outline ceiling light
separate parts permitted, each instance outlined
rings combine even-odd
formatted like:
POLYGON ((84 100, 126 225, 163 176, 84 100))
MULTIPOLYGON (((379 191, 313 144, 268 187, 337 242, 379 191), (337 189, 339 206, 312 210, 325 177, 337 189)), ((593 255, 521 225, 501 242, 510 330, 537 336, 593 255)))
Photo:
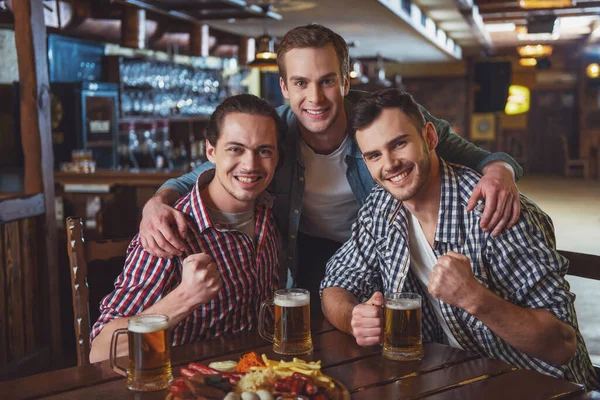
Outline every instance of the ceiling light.
POLYGON ((266 34, 256 39, 258 42, 256 52, 255 59, 247 65, 253 68, 258 68, 265 71, 270 71, 274 72, 278 71, 277 60, 277 56, 274 50, 274 38, 266 34))
POLYGON ((493 24, 485 24, 485 29, 489 32, 491 33, 496 32, 514 32, 516 27, 514 23, 495 23, 493 24))
POLYGON ((576 1, 573 0, 520 0, 519 4, 521 8, 529 9, 550 8, 557 8, 572 7, 576 1))
POLYGON ((586 73, 587 77, 594 79, 600 77, 600 65, 596 63, 590 63, 586 68, 586 73))
POLYGON ((529 67, 536 66, 537 62, 538 61, 534 58, 522 58, 519 61, 519 65, 529 67))
POLYGON ((552 50, 553 50, 552 46, 548 45, 529 45, 525 46, 516 47, 518 52, 521 57, 535 57, 548 56, 552 55, 552 50))
POLYGON ((560 35, 559 31, 554 33, 528 33, 520 34, 522 33, 517 34, 517 36, 518 40, 523 41, 550 41, 550 40, 554 41, 560 39, 560 35))
POLYGON ((277 59, 277 55, 274 51, 274 38, 267 34, 266 19, 267 21, 267 14, 272 7, 272 5, 266 5, 262 7, 263 13, 263 22, 264 34, 257 39, 256 52, 254 60, 248 63, 248 67, 254 68, 258 68, 264 71, 277 72, 278 70, 277 59))

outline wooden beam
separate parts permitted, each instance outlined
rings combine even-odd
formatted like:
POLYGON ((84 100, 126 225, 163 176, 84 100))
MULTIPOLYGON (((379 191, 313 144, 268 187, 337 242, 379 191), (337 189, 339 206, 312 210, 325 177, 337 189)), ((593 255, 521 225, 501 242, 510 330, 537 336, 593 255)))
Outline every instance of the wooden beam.
POLYGON ((20 99, 22 144, 25 156, 25 192, 30 195, 43 193, 45 205, 45 247, 47 263, 45 271, 38 271, 44 283, 43 289, 47 306, 46 325, 50 348, 55 356, 61 353, 59 275, 56 238, 57 230, 55 210, 54 171, 50 111, 50 90, 48 72, 46 38, 46 30, 44 22, 44 7, 40 0, 21 0, 13 2, 12 6, 15 19, 15 39, 17 51, 20 82, 20 99))
POLYGON ((205 24, 199 24, 197 23, 192 25, 192 29, 190 35, 190 55, 195 56, 200 56, 205 57, 209 56, 209 26, 205 24))
MULTIPOLYGON (((531 10, 524 10, 516 12, 504 12, 486 13, 481 15, 483 19, 486 23, 493 22, 503 22, 526 21, 527 16, 531 13, 531 10)), ((597 16, 600 12, 600 7, 592 7, 594 8, 576 9, 569 9, 562 11, 559 9, 554 9, 554 14, 558 17, 591 16, 597 16)))
POLYGON ((124 6, 121 18, 121 43, 123 46, 137 49, 146 49, 146 10, 130 6, 124 6))
POLYGON ((580 3, 567 7, 555 8, 524 8, 520 7, 519 2, 515 2, 495 3, 487 3, 478 5, 480 12, 483 14, 498 12, 520 12, 518 11, 527 12, 553 11, 560 10, 581 10, 592 7, 600 7, 600 1, 595 1, 580 3))
POLYGON ((250 51, 254 52, 254 39, 246 36, 239 37, 238 58, 238 64, 241 66, 245 66, 249 62, 254 59, 254 54, 250 54, 250 51), (249 43, 250 40, 253 40, 252 44, 249 43))

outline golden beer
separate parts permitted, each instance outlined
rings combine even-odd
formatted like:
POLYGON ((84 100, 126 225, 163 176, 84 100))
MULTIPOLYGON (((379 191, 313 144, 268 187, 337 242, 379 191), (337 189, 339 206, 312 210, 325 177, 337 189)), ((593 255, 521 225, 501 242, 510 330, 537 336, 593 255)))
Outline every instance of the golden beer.
POLYGON ((141 315, 129 319, 127 331, 129 351, 127 374, 127 388, 138 391, 152 391, 166 388, 169 380, 172 379, 172 373, 170 357, 170 337, 168 329, 168 317, 161 315, 141 315))
POLYGON ((395 293, 385 296, 384 327, 383 356, 389 359, 396 360, 420 360, 423 356, 423 352, 421 328, 421 299, 419 295, 408 293, 395 293))
POLYGON ((310 353, 313 349, 310 327, 310 294, 307 290, 301 289, 284 289, 275 292, 275 296, 273 301, 263 302, 261 309, 261 315, 259 319, 259 331, 264 338, 273 342, 273 351, 279 354, 290 355, 294 355, 310 353), (272 336, 264 331, 264 307, 268 304, 274 304, 274 333, 272 336))

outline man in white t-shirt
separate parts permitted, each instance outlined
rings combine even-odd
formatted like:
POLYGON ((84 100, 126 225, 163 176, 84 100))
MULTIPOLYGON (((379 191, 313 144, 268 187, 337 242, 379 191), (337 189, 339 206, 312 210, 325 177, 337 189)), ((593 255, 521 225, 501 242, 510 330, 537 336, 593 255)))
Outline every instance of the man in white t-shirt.
POLYGON ((526 197, 520 196, 521 214, 516 225, 495 237, 481 228, 482 204, 478 204, 473 212, 468 212, 468 203, 480 176, 471 169, 446 162, 436 154, 437 136, 434 125, 426 121, 410 95, 393 88, 364 96, 356 105, 353 122, 357 142, 376 185, 360 210, 350 238, 328 262, 325 277, 321 285, 323 310, 330 322, 339 329, 353 335, 359 345, 367 346, 381 343, 383 321, 383 293, 412 292, 422 295, 422 331, 424 340, 444 343, 489 357, 503 360, 513 365, 581 383, 591 390, 597 386, 594 370, 578 327, 573 298, 565 277, 569 262, 556 251, 551 219, 526 197))

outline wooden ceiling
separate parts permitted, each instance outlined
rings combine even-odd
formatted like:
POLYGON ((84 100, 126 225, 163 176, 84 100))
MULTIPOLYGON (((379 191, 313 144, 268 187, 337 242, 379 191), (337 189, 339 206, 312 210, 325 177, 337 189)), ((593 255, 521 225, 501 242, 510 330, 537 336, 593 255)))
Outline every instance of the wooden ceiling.
POLYGON ((271 11, 269 6, 262 7, 243 0, 110 0, 111 3, 117 3, 126 4, 138 7, 161 14, 166 14, 184 19, 202 21, 235 19, 262 18, 281 19, 280 15, 271 11))
POLYGON ((525 9, 520 7, 519 1, 509 0, 474 0, 485 23, 512 22, 518 24, 525 24, 528 16, 535 15, 552 13, 559 17, 586 16, 595 16, 600 14, 600 1, 594 0, 577 0, 575 5, 569 7, 561 8, 525 9))

